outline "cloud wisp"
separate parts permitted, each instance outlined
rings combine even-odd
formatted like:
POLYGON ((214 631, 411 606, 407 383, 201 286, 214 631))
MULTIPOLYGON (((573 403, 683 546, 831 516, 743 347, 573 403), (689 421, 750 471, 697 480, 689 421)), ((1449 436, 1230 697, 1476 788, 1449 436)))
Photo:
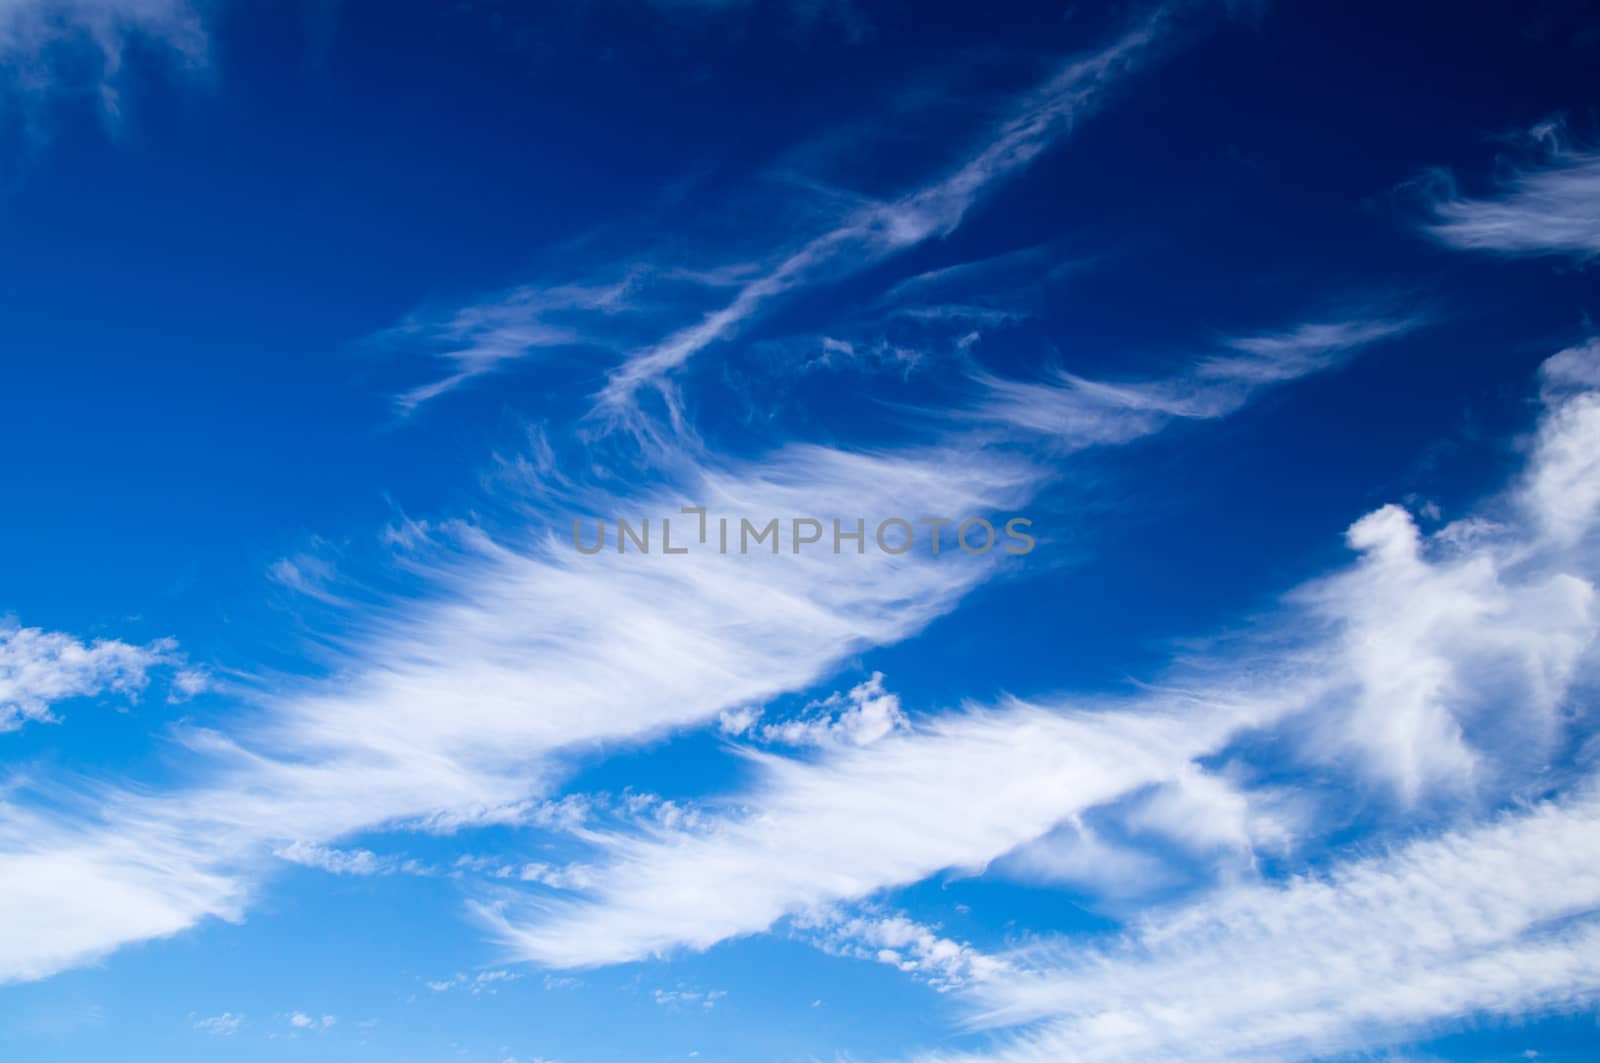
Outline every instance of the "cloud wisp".
POLYGON ((154 42, 183 67, 194 68, 206 62, 207 38, 195 6, 183 0, 5 0, 0 3, 0 85, 20 100, 31 132, 42 135, 46 127, 38 104, 56 95, 91 91, 105 119, 113 124, 120 120, 123 106, 120 88, 126 53, 134 44, 154 42), (79 75, 89 69, 92 81, 87 84, 66 80, 69 68, 79 75), (77 61, 89 55, 90 63, 77 61))
POLYGON ((699 275, 713 294, 732 283, 733 297, 662 334, 628 344, 613 324, 634 309, 625 296, 642 275, 635 266, 619 284, 520 286, 505 296, 445 314, 419 315, 379 338, 387 342, 418 342, 448 364, 452 372, 439 380, 406 391, 397 401, 407 410, 535 351, 591 343, 626 351, 622 364, 611 371, 599 395, 598 413, 612 420, 635 421, 635 400, 641 388, 659 389, 675 422, 682 413, 668 377, 702 351, 731 337, 780 297, 810 285, 840 280, 902 251, 956 230, 973 205, 1064 137, 1120 83, 1157 54, 1170 36, 1171 11, 1163 7, 1107 46, 1066 63, 1044 83, 1012 102, 1008 112, 955 167, 893 199, 860 204, 826 229, 770 253, 768 262, 733 270, 718 266, 699 275))
POLYGON ((1565 255, 1587 261, 1600 254, 1600 151, 1586 150, 1566 143, 1560 125, 1547 122, 1533 131, 1533 138, 1545 148, 1539 160, 1510 172, 1493 195, 1462 196, 1449 173, 1432 174, 1429 208, 1431 216, 1423 231, 1445 245, 1459 249, 1520 256, 1565 255))
POLYGON ((1236 412, 1263 389, 1336 367, 1371 345, 1396 339, 1424 325, 1427 319, 1417 315, 1401 317, 1370 314, 1306 323, 1279 332, 1225 339, 1222 352, 1202 359, 1186 374, 1154 381, 1107 382, 1088 379, 1063 371, 1046 381, 1022 381, 981 374, 977 379, 984 392, 972 415, 981 421, 1012 426, 1045 436, 1067 450, 1125 442, 1150 433, 1175 420, 1210 420, 1236 412))

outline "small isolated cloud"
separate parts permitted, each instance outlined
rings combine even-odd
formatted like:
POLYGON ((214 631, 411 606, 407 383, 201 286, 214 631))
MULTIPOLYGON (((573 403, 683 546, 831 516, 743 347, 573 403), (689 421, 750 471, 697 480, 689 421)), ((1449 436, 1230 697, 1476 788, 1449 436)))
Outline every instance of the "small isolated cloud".
POLYGON ((365 876, 391 873, 396 868, 393 861, 364 849, 338 849, 302 841, 297 841, 275 851, 275 855, 290 862, 322 870, 333 874, 365 876))
POLYGON ((446 992, 457 989, 464 989, 473 995, 494 994, 500 985, 521 979, 521 974, 502 969, 495 969, 471 975, 459 972, 448 979, 425 982, 426 987, 433 992, 446 992))
POLYGON ((212 689, 212 679, 204 670, 189 668, 178 669, 174 675, 169 688, 168 701, 175 704, 187 701, 212 689))
POLYGON ((193 1025, 194 1029, 217 1036, 231 1036, 236 1033, 243 1023, 245 1017, 241 1014, 235 1014, 228 1011, 218 1015, 194 1020, 193 1025))
POLYGON ((684 987, 681 983, 678 987, 668 990, 658 988, 653 991, 652 996, 657 1005, 674 1008, 693 1007, 712 1009, 716 1003, 727 995, 726 990, 703 990, 684 987))
POLYGON ((303 1012, 295 1011, 288 1018, 288 1024, 298 1030, 325 1030, 332 1027, 337 1021, 335 1016, 324 1014, 319 1018, 303 1012))

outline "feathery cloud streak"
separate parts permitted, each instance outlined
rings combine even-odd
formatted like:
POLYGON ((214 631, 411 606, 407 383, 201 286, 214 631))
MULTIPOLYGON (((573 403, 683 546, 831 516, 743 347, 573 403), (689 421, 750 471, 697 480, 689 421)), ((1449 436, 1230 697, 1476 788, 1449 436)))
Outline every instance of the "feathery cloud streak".
POLYGON ((1036 1063, 1083 1060, 1286 1060, 1350 1050, 1405 1037, 1427 1023, 1477 1013, 1511 1017, 1592 1002, 1600 991, 1600 871, 1590 857, 1600 840, 1600 800, 1589 783, 1573 798, 1336 866, 1325 874, 1298 877, 1285 884, 1238 886, 1188 908, 1142 920, 1118 939, 1096 945, 1049 943, 988 959, 972 991, 977 1026, 1041 1024, 990 1051, 924 1056, 926 1063, 1036 1063))
POLYGON ((1433 217, 1424 230, 1435 239, 1454 248, 1514 255, 1566 254, 1586 261, 1600 253, 1600 152, 1585 150, 1565 144, 1559 126, 1548 122, 1534 131, 1534 138, 1544 143, 1547 151, 1537 163, 1516 170, 1502 182, 1497 194, 1478 197, 1461 196, 1449 174, 1435 175, 1435 194, 1429 206, 1433 217))
POLYGON ((634 354, 612 374, 601 395, 602 404, 614 410, 627 406, 640 386, 661 384, 664 377, 712 344, 726 338, 770 300, 817 278, 841 276, 902 250, 954 230, 971 206, 997 182, 1023 169, 1091 110, 1114 84, 1148 58, 1162 39, 1168 12, 1162 8, 1138 27, 1098 52, 1070 63, 1021 101, 980 150, 951 173, 894 201, 868 204, 829 231, 815 237, 784 257, 775 268, 744 285, 730 302, 693 324, 634 354))
MULTIPOLYGON (((95 55, 95 90, 105 118, 115 123, 121 111, 118 83, 128 43, 135 39, 158 42, 181 64, 192 67, 203 63, 208 41, 194 6, 182 0, 0 0, 0 84, 21 96, 26 103, 35 103, 66 87, 61 83, 63 54, 74 51, 95 55)), ((42 125, 37 115, 30 114, 30 124, 37 132, 42 125)))
MULTIPOLYGON (((1002 180, 1020 171, 1063 136, 1120 81, 1153 56, 1167 38, 1171 11, 1163 6, 1127 34, 1098 51, 1068 63, 1043 84, 1013 103, 1010 114, 992 130, 979 148, 949 172, 892 200, 871 202, 856 209, 831 228, 774 255, 775 262, 752 277, 732 275, 735 292, 731 300, 666 335, 634 347, 600 392, 600 411, 612 418, 632 418, 635 394, 645 386, 660 387, 675 418, 679 409, 666 377, 708 347, 731 336, 772 301, 805 285, 843 278, 900 251, 953 231, 976 202, 1002 180)), ((614 346, 620 341, 599 323, 628 315, 627 289, 641 279, 636 268, 627 280, 614 285, 521 286, 503 298, 441 316, 421 314, 380 338, 389 345, 399 340, 421 342, 452 367, 449 376, 405 392, 397 401, 407 410, 535 350, 586 343, 614 346)), ((729 281, 720 268, 705 278, 713 289, 729 281)))

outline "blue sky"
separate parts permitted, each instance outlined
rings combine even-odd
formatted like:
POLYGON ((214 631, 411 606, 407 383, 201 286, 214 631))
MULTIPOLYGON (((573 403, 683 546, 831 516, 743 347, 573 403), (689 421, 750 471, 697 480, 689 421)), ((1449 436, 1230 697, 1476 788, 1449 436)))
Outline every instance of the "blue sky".
POLYGON ((1594 712, 1600 611, 1600 340, 1593 331, 1600 236, 1600 19, 1583 5, 886 4, 831 0, 408 4, 11 0, 0 8, 0 1058, 22 1060, 735 1061, 1588 1060, 1600 1044, 1600 751, 1594 712), (619 549, 618 520, 652 526, 651 550, 619 549), (776 519, 778 550, 737 540, 776 519))

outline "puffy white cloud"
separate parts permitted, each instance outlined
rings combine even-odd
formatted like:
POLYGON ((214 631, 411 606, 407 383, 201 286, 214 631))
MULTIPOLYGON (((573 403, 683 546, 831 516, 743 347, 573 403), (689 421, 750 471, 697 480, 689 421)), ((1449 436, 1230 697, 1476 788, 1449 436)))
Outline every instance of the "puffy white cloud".
POLYGON ((1328 755, 1350 750, 1411 800, 1433 784, 1473 785, 1487 750, 1505 752, 1504 740, 1514 735, 1524 752, 1535 757, 1548 750, 1557 708, 1595 635, 1595 592, 1588 575, 1535 564, 1526 556, 1527 538, 1506 533, 1456 549, 1447 533, 1425 541, 1409 513, 1391 504, 1353 524, 1346 538, 1362 557, 1354 567, 1302 591, 1301 598, 1335 630, 1322 663, 1333 683, 1316 725, 1317 746, 1328 755))
MULTIPOLYGON (((164 639, 140 646, 113 639, 82 640, 65 633, 24 627, 0 618, 0 732, 15 730, 27 722, 52 720, 51 705, 73 698, 94 696, 108 692, 132 698, 146 687, 153 669, 181 664, 174 640, 164 639)), ((202 674, 182 669, 174 680, 174 691, 187 694, 203 688, 202 674)))
POLYGON ((295 1029, 311 1031, 328 1029, 336 1023, 336 1018, 331 1015, 323 1015, 319 1018, 299 1011, 290 1014, 287 1020, 289 1025, 295 1029))
POLYGON ((1589 339, 1585 344, 1564 350, 1546 361, 1541 372, 1545 398, 1553 410, 1541 426, 1535 441, 1535 459, 1525 485, 1524 502, 1538 520, 1546 534, 1563 545, 1574 545, 1593 527, 1595 514, 1600 507, 1600 339, 1589 339))

